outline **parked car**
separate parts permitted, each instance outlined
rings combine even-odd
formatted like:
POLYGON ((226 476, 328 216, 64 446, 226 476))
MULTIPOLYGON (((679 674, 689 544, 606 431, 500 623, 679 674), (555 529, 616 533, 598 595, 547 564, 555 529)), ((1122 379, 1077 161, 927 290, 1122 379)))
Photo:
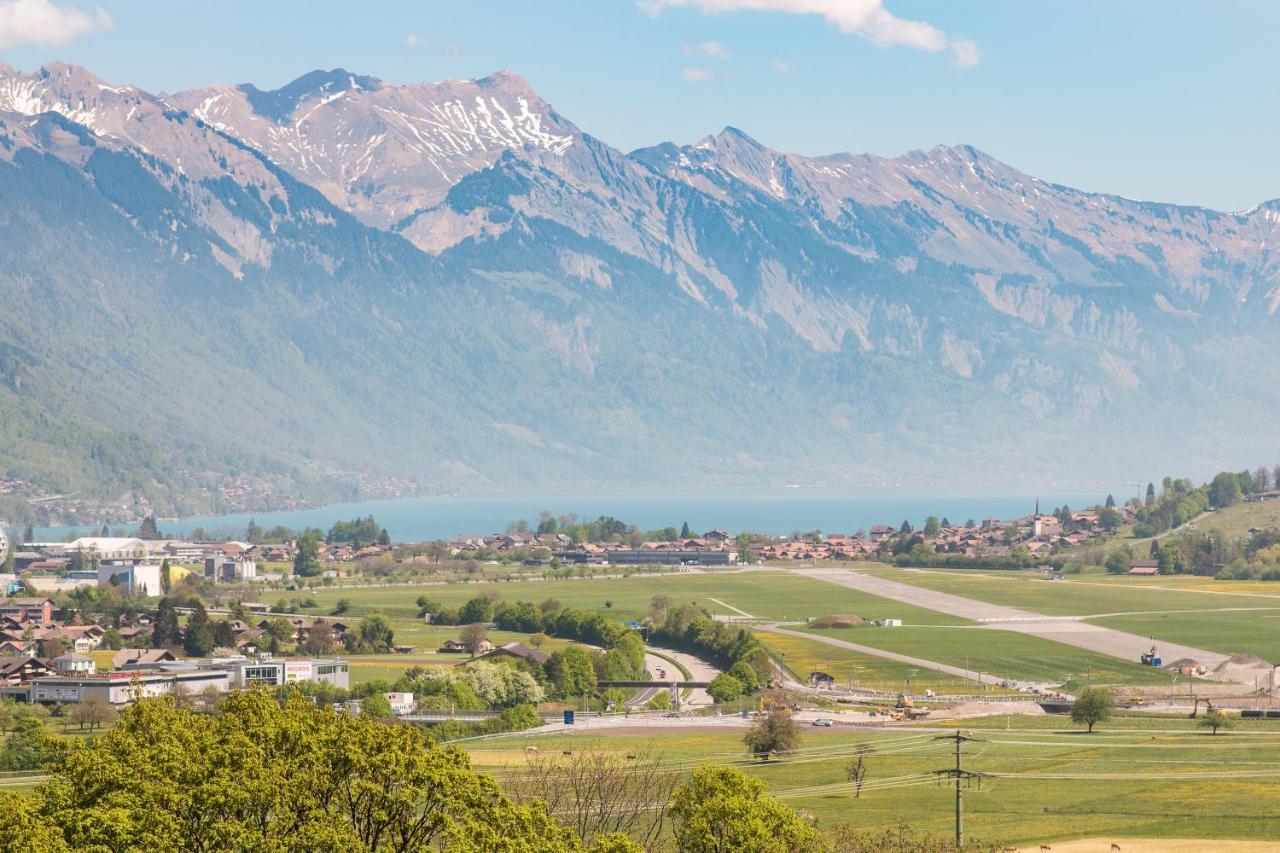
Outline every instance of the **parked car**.
POLYGON ((818 718, 812 721, 811 725, 821 727, 831 727, 834 725, 834 721, 830 718, 818 718))

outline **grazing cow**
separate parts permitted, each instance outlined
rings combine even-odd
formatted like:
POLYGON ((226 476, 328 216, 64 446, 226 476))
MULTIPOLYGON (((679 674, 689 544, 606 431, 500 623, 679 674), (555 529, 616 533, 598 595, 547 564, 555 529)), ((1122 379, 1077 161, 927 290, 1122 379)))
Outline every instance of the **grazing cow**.
POLYGON ((1111 851, 1114 851, 1114 853, 1120 853, 1121 849, 1120 845, 1113 842, 1110 847, 1111 851))

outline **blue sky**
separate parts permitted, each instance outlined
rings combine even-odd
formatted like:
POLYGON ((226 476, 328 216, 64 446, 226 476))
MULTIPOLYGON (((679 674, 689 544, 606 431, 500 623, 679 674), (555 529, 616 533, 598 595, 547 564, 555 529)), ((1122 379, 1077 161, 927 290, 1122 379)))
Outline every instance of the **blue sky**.
POLYGON ((324 0, 224 0, 202 4, 152 0, 0 0, 0 59, 27 71, 55 58, 80 64, 112 82, 135 84, 152 91, 174 91, 216 82, 249 82, 273 88, 311 69, 340 67, 401 82, 476 77, 504 68, 523 75, 560 112, 585 130, 624 150, 665 140, 687 143, 732 124, 778 149, 810 154, 850 151, 892 155, 941 143, 968 143, 1043 179, 1132 197, 1240 209, 1280 195, 1280 60, 1276 52, 1280 3, 1246 0, 1232 2, 1051 0, 476 0, 353 3, 324 0))

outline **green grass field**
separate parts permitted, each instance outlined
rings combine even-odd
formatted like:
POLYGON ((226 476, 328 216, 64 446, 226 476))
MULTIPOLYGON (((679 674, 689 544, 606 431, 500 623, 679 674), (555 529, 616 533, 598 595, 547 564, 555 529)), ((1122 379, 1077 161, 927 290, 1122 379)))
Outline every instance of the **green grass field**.
POLYGON ((1149 579, 1107 578, 1096 576, 1069 577, 1061 581, 1050 581, 1039 575, 1011 571, 907 570, 881 566, 869 570, 878 575, 916 586, 1050 615, 1086 615, 1131 612, 1193 611, 1231 607, 1276 607, 1280 612, 1280 585, 1276 585, 1269 597, 1260 583, 1249 589, 1238 589, 1229 583, 1208 581, 1212 586, 1205 587, 1205 579, 1153 578, 1149 579))
POLYGON ((849 613, 871 618, 894 616, 919 624, 962 624, 966 621, 781 571, 688 573, 643 577, 499 583, 398 586, 316 590, 315 595, 321 612, 328 612, 341 597, 353 603, 348 618, 377 610, 398 621, 416 619, 416 600, 421 595, 454 606, 493 590, 505 601, 558 599, 563 606, 612 612, 622 620, 646 617, 652 597, 667 594, 676 604, 695 602, 715 614, 736 615, 733 607, 763 619, 802 620, 835 613, 849 613))
POLYGON ((1171 614, 1166 617, 1159 614, 1113 617, 1088 621, 1104 626, 1228 654, 1247 652, 1259 655, 1270 661, 1280 661, 1280 610, 1267 611, 1215 612, 1171 614))
POLYGON ((963 627, 926 627, 906 626, 901 628, 809 629, 810 634, 835 638, 897 653, 919 657, 1004 678, 1061 683, 1085 681, 1087 676, 1096 684, 1135 685, 1167 684, 1169 676, 1162 671, 1036 637, 998 629, 963 627))
POLYGON ((920 692, 930 688, 942 694, 969 694, 981 689, 975 681, 916 667, 847 649, 827 645, 815 640, 762 630, 755 632, 767 648, 802 682, 814 671, 828 672, 844 687, 852 682, 855 686, 893 692, 906 692, 908 678, 912 678, 912 690, 920 692))
MULTIPOLYGON (((1280 795, 1280 724, 1246 727, 1213 738, 1186 720, 1118 720, 1091 736, 1072 729, 1062 717, 984 719, 970 732, 981 740, 965 746, 965 768, 991 774, 965 795, 966 833, 985 840, 1024 845, 1083 837, 1274 838, 1280 831, 1280 813, 1273 807, 1280 795)), ((931 770, 953 766, 953 744, 935 739, 938 729, 901 728, 883 732, 804 729, 800 750, 791 757, 764 765, 743 760, 739 731, 680 731, 655 735, 615 734, 502 738, 473 745, 475 766, 507 776, 523 761, 522 746, 533 743, 543 750, 597 748, 613 751, 659 751, 671 765, 683 770, 708 763, 732 763, 766 780, 772 792, 817 819, 820 827, 849 822, 863 829, 893 829, 904 821, 917 830, 947 835, 953 826, 953 792, 929 778, 931 770), (867 784, 861 798, 854 798, 843 769, 858 743, 869 743, 878 750, 867 758, 867 784)))

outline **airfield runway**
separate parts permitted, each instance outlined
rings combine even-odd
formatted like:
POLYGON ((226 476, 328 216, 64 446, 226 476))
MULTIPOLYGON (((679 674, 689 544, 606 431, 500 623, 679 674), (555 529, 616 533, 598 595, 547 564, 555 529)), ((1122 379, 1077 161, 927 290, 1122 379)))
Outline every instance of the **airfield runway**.
MULTIPOLYGON (((1022 633, 1135 662, 1152 647, 1152 640, 1148 637, 1090 624, 1080 616, 1055 617, 923 588, 860 572, 833 568, 794 570, 797 574, 889 599, 971 620, 992 628, 1022 633)), ((1203 664, 1208 671, 1205 677, 1228 681, 1233 680, 1214 674, 1214 670, 1228 659, 1229 655, 1160 640, 1158 647, 1165 661, 1191 658, 1203 664)))

